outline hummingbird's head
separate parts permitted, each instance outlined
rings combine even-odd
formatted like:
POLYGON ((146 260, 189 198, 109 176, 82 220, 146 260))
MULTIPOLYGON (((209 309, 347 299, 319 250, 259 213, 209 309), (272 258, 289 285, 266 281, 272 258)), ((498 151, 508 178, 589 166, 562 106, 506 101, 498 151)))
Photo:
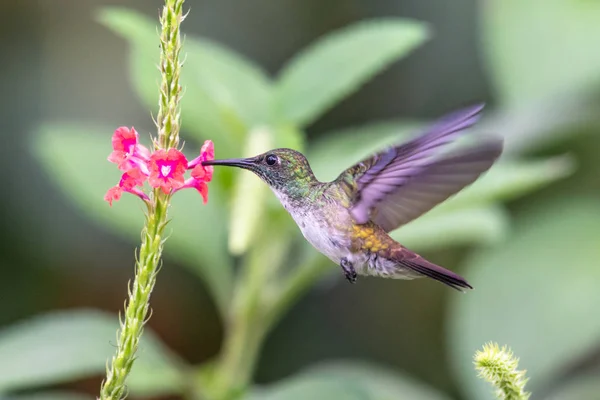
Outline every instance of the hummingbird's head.
POLYGON ((316 180, 308 162, 303 154, 295 150, 284 148, 269 151, 251 158, 215 160, 207 161, 203 162, 203 165, 220 165, 237 167, 249 170, 253 172, 269 185, 276 193, 280 193, 290 196, 301 196, 316 180))

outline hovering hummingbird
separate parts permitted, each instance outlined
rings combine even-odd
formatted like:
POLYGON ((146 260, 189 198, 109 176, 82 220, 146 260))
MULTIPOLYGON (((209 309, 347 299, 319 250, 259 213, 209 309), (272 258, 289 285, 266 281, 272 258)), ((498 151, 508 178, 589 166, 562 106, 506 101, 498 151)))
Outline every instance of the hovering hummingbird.
POLYGON ((412 279, 425 276, 439 281, 455 289, 472 288, 462 276, 432 263, 401 245, 389 236, 389 232, 420 216, 476 180, 480 175, 491 167, 502 151, 502 139, 489 139, 473 146, 452 152, 442 152, 443 148, 450 144, 476 122, 484 105, 476 105, 446 116, 421 135, 407 142, 382 151, 345 170, 333 182, 321 182, 315 177, 305 156, 292 149, 275 149, 251 158, 205 161, 204 165, 234 166, 252 171, 267 183, 299 227, 304 237, 319 251, 341 267, 348 281, 354 284, 358 275, 375 276, 399 279, 412 279))

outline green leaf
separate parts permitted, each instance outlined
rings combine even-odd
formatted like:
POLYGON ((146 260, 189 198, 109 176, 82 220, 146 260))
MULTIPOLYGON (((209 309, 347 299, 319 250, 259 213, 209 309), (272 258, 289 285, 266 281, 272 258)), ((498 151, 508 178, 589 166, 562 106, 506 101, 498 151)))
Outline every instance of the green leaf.
POLYGON ((447 400, 447 397, 424 384, 420 383, 413 379, 373 365, 353 362, 334 362, 324 364, 311 368, 297 376, 275 385, 271 388, 259 393, 267 399, 285 400, 292 399, 336 399, 399 400, 447 400))
MULTIPOLYGON (((268 187, 257 176, 247 176, 248 171, 240 171, 235 178, 237 178, 234 190, 230 224, 229 248, 232 253, 237 255, 244 254, 253 241, 257 237, 256 233, 263 218, 267 202, 266 197, 269 193, 268 187)), ((249 135, 245 151, 245 156, 250 157, 264 152, 272 148, 273 138, 273 133, 265 128, 252 130, 249 135)))
MULTIPOLYGON (((81 310, 49 313, 12 326, 0 332, 0 394, 8 391, 61 383, 104 373, 107 361, 115 351, 116 332, 118 327, 118 316, 91 310, 81 310)), ((128 386, 131 393, 147 393, 150 386, 155 393, 176 393, 182 390, 181 361, 155 338, 150 329, 146 328, 128 386)))
POLYGON ((17 395, 11 395, 10 398, 2 397, 0 394, 0 400, 95 400, 92 396, 75 393, 58 391, 49 391, 47 392, 42 392, 29 394, 17 395))
POLYGON ((333 180, 343 171, 361 160, 390 145, 403 143, 412 134, 416 133, 421 125, 415 122, 383 121, 345 129, 325 134, 309 144, 307 156, 311 166, 317 177, 324 181, 333 180))
POLYGON ((268 128, 274 131, 275 146, 278 148, 290 148, 298 151, 303 152, 305 147, 306 137, 305 132, 301 130, 293 124, 287 123, 280 123, 268 128))
POLYGON ((567 96, 548 100, 535 102, 530 104, 507 107, 491 112, 485 112, 485 116, 482 121, 473 127, 473 135, 485 135, 493 132, 504 137, 504 154, 517 154, 554 145, 573 136, 596 131, 600 128, 600 116, 597 111, 598 107, 591 99, 581 98, 572 98, 567 96))
POLYGON ((591 86, 600 84, 600 53, 591 49, 597 48, 597 39, 600 35, 600 3, 593 1, 534 0, 524 2, 519 0, 492 0, 485 3, 480 24, 484 38, 482 42, 484 51, 487 56, 487 65, 491 71, 501 98, 505 103, 520 104, 562 95, 571 92, 588 91, 591 86))
POLYGON ((546 400, 589 400, 597 398, 600 391, 600 372, 588 373, 575 377, 566 384, 562 386, 554 393, 546 398, 546 400))
POLYGON ((275 94, 275 113, 283 120, 294 122, 302 126, 310 124, 326 111, 395 61, 408 54, 424 42, 429 36, 428 30, 425 24, 407 19, 388 19, 365 21, 337 31, 321 39, 300 53, 289 62, 281 73, 275 94))
POLYGON ((370 400, 368 393, 361 387, 353 382, 348 382, 338 379, 327 379, 316 377, 309 379, 290 379, 278 384, 271 388, 264 390, 257 390, 245 399, 254 400, 303 400, 307 399, 316 400, 329 400, 333 399, 346 400, 370 400))
POLYGON ((597 285, 600 280, 600 210, 596 199, 570 197, 549 203, 537 204, 517 221, 512 233, 503 246, 479 250, 469 259, 463 271, 475 289, 466 296, 451 296, 448 344, 460 387, 474 400, 492 399, 489 386, 478 378, 473 370, 472 356, 483 343, 492 341, 510 346, 520 358, 519 368, 526 369, 531 380, 527 387, 534 393, 553 382, 565 369, 597 347, 600 330, 600 320, 589 316, 596 315, 600 297, 597 285))
MULTIPOLYGON (((220 156, 224 158, 239 154, 240 147, 239 142, 252 127, 270 122, 270 110, 271 84, 263 72, 254 64, 237 54, 209 40, 186 36, 182 53, 186 58, 182 72, 181 83, 185 90, 181 105, 183 127, 198 138, 211 137, 220 156)), ((156 67, 159 60, 159 40, 156 28, 157 22, 131 10, 117 7, 106 7, 98 15, 98 20, 128 41, 131 47, 130 60, 131 77, 135 88, 146 106, 155 111, 158 98, 158 85, 160 75, 156 67)))
POLYGON ((505 239, 509 226, 509 217, 503 209, 497 206, 481 206, 454 210, 442 213, 429 213, 392 232, 391 236, 410 249, 420 251, 460 245, 485 244, 493 244, 505 239))
POLYGON ((435 210, 436 213, 468 206, 485 204, 512 199, 534 191, 571 174, 574 169, 574 162, 570 157, 562 156, 543 160, 533 161, 512 161, 500 162, 492 167, 489 171, 474 183, 457 194, 435 210))
POLYGON ((379 366, 372 365, 367 363, 344 361, 346 362, 332 362, 317 366, 309 370, 306 374, 328 378, 338 378, 346 382, 352 381, 364 386, 369 395, 369 400, 385 400, 389 399, 400 400, 417 400, 421 399, 434 400, 447 400, 449 398, 427 385, 409 377, 379 366))
MULTIPOLYGON (((61 124, 41 126, 35 140, 33 149, 48 177, 54 181, 82 211, 96 222, 130 239, 135 243, 139 243, 139 236, 143 225, 144 207, 137 197, 126 194, 111 207, 103 199, 105 191, 119 182, 120 174, 115 165, 108 162, 106 158, 110 151, 110 135, 113 129, 61 124)), ((221 174, 215 174, 216 185, 211 183, 208 205, 203 205, 200 196, 192 190, 181 191, 173 197, 172 206, 169 210, 171 219, 168 228, 170 234, 164 250, 167 254, 180 260, 205 280, 220 309, 224 310, 229 299, 233 277, 233 265, 226 249, 226 211, 218 185, 221 174)))

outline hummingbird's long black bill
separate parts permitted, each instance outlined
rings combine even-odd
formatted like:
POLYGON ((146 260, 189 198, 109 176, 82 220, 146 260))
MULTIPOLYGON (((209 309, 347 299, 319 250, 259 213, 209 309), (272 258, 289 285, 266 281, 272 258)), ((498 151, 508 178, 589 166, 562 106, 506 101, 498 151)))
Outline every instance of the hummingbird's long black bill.
POLYGON ((253 159, 249 158, 245 159, 231 159, 211 160, 203 161, 201 165, 210 166, 215 166, 213 165, 222 166, 231 166, 240 168, 249 169, 254 165, 253 159))

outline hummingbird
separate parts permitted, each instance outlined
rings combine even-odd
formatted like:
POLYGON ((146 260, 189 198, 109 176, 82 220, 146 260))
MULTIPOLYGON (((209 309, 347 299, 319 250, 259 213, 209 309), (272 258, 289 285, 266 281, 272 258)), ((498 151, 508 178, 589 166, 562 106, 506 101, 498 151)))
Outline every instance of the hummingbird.
POLYGON ((411 140, 385 149, 348 168, 331 182, 321 182, 315 176, 305 156, 299 152, 288 148, 274 149, 250 158, 213 160, 202 162, 206 165, 238 167, 253 172, 269 186, 296 223, 305 238, 312 246, 339 266, 350 283, 355 283, 359 275, 398 279, 431 278, 460 291, 473 288, 463 277, 431 262, 400 244, 389 236, 390 232, 422 215, 475 181, 479 176, 490 168, 503 151, 503 141, 498 138, 488 138, 468 147, 448 152, 448 147, 478 120, 484 105, 475 105, 447 115, 411 140))

